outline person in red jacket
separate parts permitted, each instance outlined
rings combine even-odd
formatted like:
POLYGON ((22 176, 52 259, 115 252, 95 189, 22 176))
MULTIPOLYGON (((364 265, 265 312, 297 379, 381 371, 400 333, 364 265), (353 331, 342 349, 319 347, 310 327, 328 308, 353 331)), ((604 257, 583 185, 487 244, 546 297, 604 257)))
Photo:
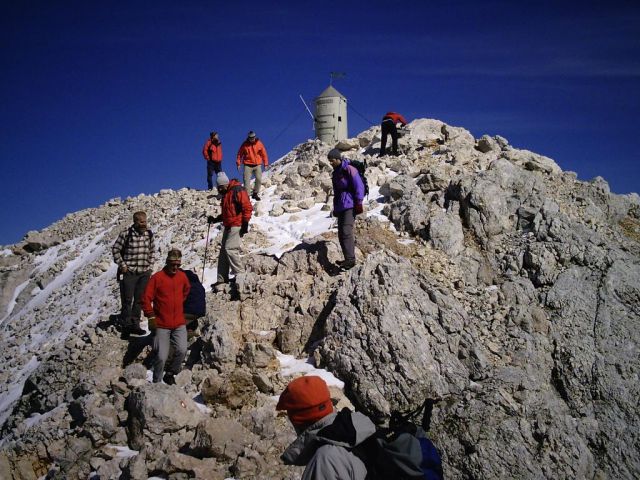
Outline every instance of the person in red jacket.
POLYGON ((268 166, 268 158, 266 150, 262 142, 258 139, 253 131, 250 131, 246 139, 239 148, 236 161, 238 171, 240 171, 240 164, 244 163, 243 181, 248 194, 251 190, 250 182, 252 175, 255 175, 255 184, 251 195, 253 199, 260 200, 259 193, 261 185, 262 165, 266 170, 268 166))
POLYGON ((392 138, 392 151, 394 156, 398 156, 398 133, 396 124, 399 123, 404 126, 408 123, 401 114, 394 112, 387 112, 383 117, 381 124, 381 144, 379 157, 386 155, 386 148, 387 136, 390 134, 392 138))
POLYGON ((240 258, 241 239, 247 232, 253 209, 247 192, 236 179, 229 180, 222 171, 217 178, 218 190, 222 196, 221 205, 221 214, 216 217, 208 216, 209 224, 222 221, 224 228, 217 268, 217 280, 214 287, 230 282, 229 273, 230 267, 235 275, 244 271, 240 258))
POLYGON ((202 152, 207 164, 207 178, 208 190, 213 190, 213 173, 217 174, 221 172, 222 158, 222 146, 216 131, 210 133, 210 137, 205 144, 202 152))
POLYGON ((186 324, 183 309, 183 304, 190 290, 190 283, 185 273, 180 268, 182 255, 180 250, 173 249, 168 252, 165 266, 162 270, 152 275, 146 287, 142 300, 144 314, 149 320, 150 326, 154 323, 156 328, 153 344, 153 350, 155 354, 153 366, 153 382, 158 383, 164 379, 166 384, 175 384, 174 375, 179 374, 187 349, 187 335, 186 324), (163 378, 164 369, 169 353, 170 345, 174 346, 174 355, 166 374, 163 378))

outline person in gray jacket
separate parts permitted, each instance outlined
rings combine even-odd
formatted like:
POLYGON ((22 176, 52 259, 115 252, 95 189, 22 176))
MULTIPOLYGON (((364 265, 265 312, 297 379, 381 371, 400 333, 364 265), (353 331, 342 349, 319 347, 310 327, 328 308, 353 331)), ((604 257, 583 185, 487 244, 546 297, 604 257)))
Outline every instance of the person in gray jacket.
POLYGON ((367 470, 365 465, 351 450, 375 433, 375 426, 369 418, 358 412, 352 412, 346 408, 338 413, 334 411, 327 385, 322 378, 315 376, 303 376, 292 381, 281 394, 276 409, 285 410, 298 435, 297 439, 287 447, 281 458, 285 464, 306 466, 301 480, 365 480, 367 470))

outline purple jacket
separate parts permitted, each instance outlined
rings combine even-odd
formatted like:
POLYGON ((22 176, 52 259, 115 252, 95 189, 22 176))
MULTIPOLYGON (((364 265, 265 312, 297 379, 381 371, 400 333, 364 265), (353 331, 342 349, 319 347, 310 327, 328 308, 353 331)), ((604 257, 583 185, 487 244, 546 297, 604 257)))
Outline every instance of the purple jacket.
POLYGON ((341 165, 334 169, 332 179, 334 194, 334 204, 333 209, 334 213, 339 213, 352 208, 357 204, 362 204, 364 196, 364 185, 356 168, 350 165, 348 160, 343 159, 341 165))

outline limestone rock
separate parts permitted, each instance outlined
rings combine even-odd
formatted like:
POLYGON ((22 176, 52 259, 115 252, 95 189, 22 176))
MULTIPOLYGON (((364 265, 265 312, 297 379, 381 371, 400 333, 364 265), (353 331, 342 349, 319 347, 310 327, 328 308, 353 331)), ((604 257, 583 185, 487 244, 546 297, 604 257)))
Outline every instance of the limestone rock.
POLYGON ((234 460, 244 451, 245 447, 249 447, 257 440, 256 436, 242 426, 239 422, 226 418, 218 418, 214 419, 209 419, 199 424, 196 430, 195 438, 190 447, 196 455, 202 457, 213 457, 220 460, 234 460))

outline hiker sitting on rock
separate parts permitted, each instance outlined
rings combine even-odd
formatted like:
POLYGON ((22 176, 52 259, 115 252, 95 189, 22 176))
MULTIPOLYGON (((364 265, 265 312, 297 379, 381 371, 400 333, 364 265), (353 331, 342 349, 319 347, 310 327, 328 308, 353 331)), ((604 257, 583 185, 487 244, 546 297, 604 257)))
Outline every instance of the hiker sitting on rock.
POLYGON ((375 426, 369 418, 359 412, 352 412, 345 408, 339 413, 334 411, 327 385, 323 379, 317 376, 303 376, 290 382, 279 398, 276 410, 285 410, 298 436, 296 440, 288 446, 282 456, 284 463, 306 467, 301 480, 337 480, 341 479, 364 480, 367 474, 365 464, 351 450, 376 432, 375 426))
POLYGON ((218 176, 217 182, 219 191, 222 196, 221 205, 221 214, 216 217, 208 216, 208 223, 210 224, 222 221, 224 228, 217 268, 217 282, 212 286, 216 288, 230 281, 229 274, 230 268, 235 276, 244 271, 240 257, 241 239, 247 232, 253 209, 247 193, 238 180, 234 179, 230 181, 223 171, 218 176))
POLYGON ((333 168, 332 181, 334 193, 333 204, 333 215, 338 218, 338 236, 344 259, 336 263, 343 270, 351 269, 355 264, 355 244, 354 231, 355 216, 363 212, 364 184, 356 168, 348 163, 348 159, 342 159, 340 150, 334 149, 328 153, 328 160, 333 168))
POLYGON ((140 327, 141 307, 141 297, 149 280, 154 260, 155 245, 152 231, 147 228, 147 216, 145 212, 139 211, 133 214, 133 225, 120 233, 112 248, 113 259, 118 266, 118 280, 121 298, 121 310, 120 319, 123 334, 146 335, 147 332, 140 327))
POLYGON ((404 126, 408 123, 401 114, 394 112, 387 112, 383 117, 381 124, 381 143, 379 157, 386 155, 386 148, 387 136, 391 134, 392 140, 392 152, 394 156, 398 156, 398 137, 397 122, 404 126))
POLYGON ((155 328, 155 334, 153 344, 154 357, 153 370, 153 382, 158 383, 164 379, 166 384, 175 384, 174 376, 181 371, 183 361, 186 355, 187 347, 187 333, 183 308, 183 304, 190 291, 190 283, 184 272, 180 270, 182 255, 180 250, 173 249, 168 252, 165 266, 162 270, 152 275, 146 288, 142 300, 144 315, 149 319, 150 328, 155 328), (174 355, 172 361, 163 378, 164 367, 169 354, 170 344, 174 349, 174 355))

